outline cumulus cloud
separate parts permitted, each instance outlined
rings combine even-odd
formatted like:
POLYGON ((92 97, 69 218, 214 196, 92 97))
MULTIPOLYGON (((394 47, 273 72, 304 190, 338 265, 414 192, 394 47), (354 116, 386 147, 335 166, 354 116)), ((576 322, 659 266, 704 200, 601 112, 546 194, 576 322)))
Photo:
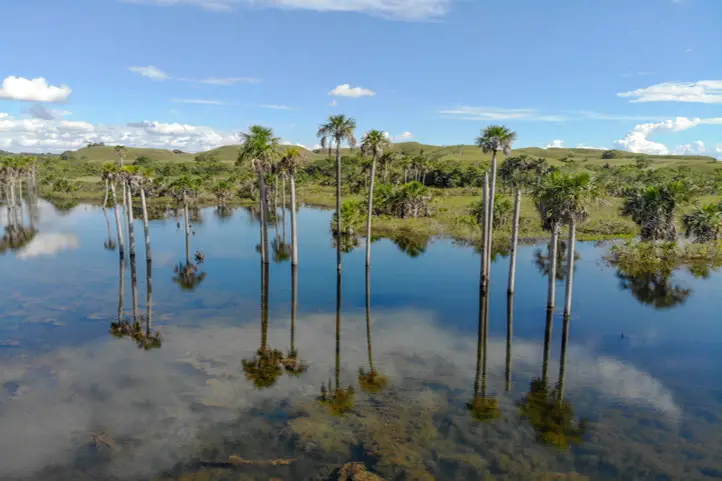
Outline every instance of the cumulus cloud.
POLYGON ((413 134, 410 131, 406 131, 394 137, 393 140, 399 142, 407 141, 413 138, 413 134))
POLYGON ((376 93, 372 90, 360 87, 351 87, 350 84, 341 84, 336 87, 329 92, 329 95, 336 96, 356 98, 366 96, 374 96, 376 93))
POLYGON ((218 12, 225 12, 232 11, 239 6, 311 10, 321 12, 356 12, 379 16, 384 18, 411 21, 417 21, 442 17, 448 10, 452 0, 304 0, 125 0, 134 3, 152 4, 162 6, 185 5, 199 7, 209 11, 218 12))
POLYGON ((677 132, 684 131, 699 125, 710 124, 722 124, 722 118, 693 118, 677 117, 677 118, 657 123, 648 123, 636 125, 624 138, 616 141, 615 144, 618 148, 632 152, 639 153, 666 155, 670 154, 670 150, 666 145, 649 139, 653 134, 668 132, 677 132))
POLYGON ((669 82, 653 85, 652 86, 631 91, 619 93, 617 95, 624 98, 631 98, 633 103, 648 102, 684 102, 707 103, 722 103, 722 80, 705 80, 696 82, 669 82))
POLYGON ((24 112, 34 118, 45 120, 54 120, 55 116, 48 110, 40 104, 36 104, 31 107, 25 110, 24 112))
POLYGON ((677 147, 674 151, 675 154, 684 155, 688 155, 701 154, 706 152, 706 148, 704 143, 700 140, 688 144, 684 144, 677 147))
POLYGON ((151 79, 159 81, 167 80, 171 77, 169 75, 160 69, 152 65, 147 66, 133 66, 129 67, 130 71, 151 79))
POLYGON ((134 122, 123 125, 112 125, 94 124, 82 121, 30 119, 18 119, 7 116, 4 118, 0 117, 0 149, 22 152, 59 152, 81 148, 91 142, 102 142, 109 145, 123 144, 128 146, 170 149, 179 149, 189 152, 203 151, 225 145, 237 143, 237 135, 232 132, 220 130, 209 127, 175 123, 164 123, 152 121, 134 122))
POLYGON ((720 143, 716 145, 716 152, 718 153, 722 153, 722 143, 720 143))
POLYGON ((552 148, 563 148, 565 147, 564 143, 565 144, 564 140, 559 139, 555 139, 550 144, 546 146, 547 149, 552 148))
POLYGON ((9 76, 3 80, 0 90, 0 99, 6 99, 22 101, 49 102, 49 103, 64 102, 72 94, 72 89, 66 85, 57 86, 49 85, 45 78, 40 77, 32 79, 28 79, 20 77, 9 76))
POLYGON ((600 147, 588 146, 582 143, 578 144, 577 144, 576 148, 580 149, 597 150, 608 150, 608 148, 606 147, 600 147))
POLYGON ((488 121, 503 120, 547 121, 554 122, 561 122, 569 119, 565 116, 561 115, 548 115, 539 113, 537 110, 524 108, 514 109, 487 107, 462 106, 455 108, 438 111, 443 117, 461 120, 488 121))

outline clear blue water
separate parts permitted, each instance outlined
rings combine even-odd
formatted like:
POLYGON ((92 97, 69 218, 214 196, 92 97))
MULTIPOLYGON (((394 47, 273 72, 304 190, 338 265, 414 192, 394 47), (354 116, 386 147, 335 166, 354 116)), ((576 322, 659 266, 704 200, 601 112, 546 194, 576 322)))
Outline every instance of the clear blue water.
MULTIPOLYGON (((713 271, 706 279, 675 271, 664 289, 630 290, 603 258, 608 247, 580 242, 565 368, 564 401, 573 407, 572 422, 586 426, 580 440, 565 449, 544 441, 518 409, 533 380, 541 375, 545 332, 546 281, 533 259, 546 245, 524 246, 519 251, 511 349, 511 383, 506 391, 507 341, 507 257, 493 262, 486 358, 486 396, 496 400, 500 417, 484 422, 473 419, 466 405, 474 398, 479 320, 479 255, 446 239, 433 239, 419 256, 410 257, 389 239, 374 241, 370 296, 374 367, 388 382, 379 393, 366 393, 359 387, 359 367, 368 371, 364 242, 343 257, 339 344, 336 340, 336 261, 328 226, 331 212, 308 208, 299 210, 299 265, 295 348, 308 369, 297 377, 282 372, 270 388, 257 389, 244 373, 242 361, 254 358, 261 342, 261 269, 258 251, 259 225, 245 208, 222 220, 212 208, 200 210, 201 221, 193 222, 189 251, 205 254, 198 271, 206 276, 195 290, 183 290, 173 281, 175 265, 186 260, 182 217, 151 221, 153 330, 163 339, 160 349, 140 350, 132 339, 111 337, 110 324, 118 319, 119 252, 103 248, 109 232, 100 207, 80 205, 65 213, 41 200, 36 236, 26 247, 0 256, 0 479, 330 479, 333 470, 345 462, 360 461, 385 479, 722 479, 722 324, 719 320, 722 275, 713 271), (321 385, 335 384, 337 345, 340 387, 355 389, 350 410, 340 417, 319 400, 321 385), (254 463, 227 464, 231 455, 254 463), (271 465, 271 459, 288 459, 289 465, 271 465)), ((289 261, 271 264, 268 273, 268 347, 287 354, 290 348, 291 266, 289 261)), ((142 222, 135 221, 138 311, 146 312, 146 266, 142 222)), ((558 311, 553 320, 549 377, 552 388, 558 378, 563 323, 558 311)), ((124 259, 124 317, 132 317, 131 260, 124 259)), ((559 281, 557 307, 561 310, 564 287, 559 281)), ((113 239, 115 235, 113 212, 107 211, 113 239)))

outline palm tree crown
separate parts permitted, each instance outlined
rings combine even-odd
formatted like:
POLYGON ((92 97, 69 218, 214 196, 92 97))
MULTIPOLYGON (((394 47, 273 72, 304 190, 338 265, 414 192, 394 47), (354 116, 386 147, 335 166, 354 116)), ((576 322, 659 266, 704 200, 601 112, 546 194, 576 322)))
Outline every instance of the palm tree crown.
POLYGON ((325 124, 320 125, 317 132, 317 137, 321 138, 321 147, 326 148, 331 141, 335 141, 338 146, 345 141, 352 147, 356 146, 356 139, 354 136, 354 131, 356 128, 356 120, 341 114, 330 116, 325 124))
POLYGON ((391 144, 386 133, 378 130, 372 130, 363 135, 361 142, 362 153, 372 155, 373 157, 377 157, 383 154, 385 150, 389 148, 391 144))
POLYGON ((481 135, 476 139, 475 144, 482 149, 483 153, 493 153, 502 152, 507 156, 511 154, 512 146, 516 139, 516 133, 501 125, 491 125, 484 129, 481 135))
POLYGON ((298 169, 303 162, 305 158, 305 154, 304 150, 299 147, 293 146, 287 148, 284 153, 281 159, 281 167, 284 171, 290 175, 295 175, 298 169))
POLYGON ((243 144, 240 150, 237 162, 239 164, 250 161, 254 169, 262 173, 268 172, 272 167, 275 162, 280 156, 280 141, 278 137, 274 137, 272 129, 258 125, 252 125, 247 133, 241 133, 240 136, 243 144))
POLYGON ((536 189, 537 206, 542 219, 543 226, 547 228, 552 225, 573 220, 580 221, 586 218, 590 203, 598 197, 598 190, 595 180, 587 173, 571 174, 559 172, 553 172, 544 178, 541 185, 536 189))

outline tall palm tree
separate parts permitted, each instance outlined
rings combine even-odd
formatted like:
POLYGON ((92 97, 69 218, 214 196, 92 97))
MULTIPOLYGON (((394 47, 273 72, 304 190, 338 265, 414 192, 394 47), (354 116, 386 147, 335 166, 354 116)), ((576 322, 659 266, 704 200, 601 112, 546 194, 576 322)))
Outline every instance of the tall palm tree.
MULTIPOLYGON (((491 175, 489 193, 489 201, 490 205, 486 225, 487 233, 486 238, 488 239, 486 249, 486 255, 489 260, 491 256, 491 246, 493 235, 494 202, 496 191, 497 163, 497 154, 500 152, 507 156, 511 155, 512 146, 516 138, 516 133, 501 125, 490 125, 482 131, 480 136, 476 139, 475 143, 485 154, 492 153, 491 170, 491 175)), ((489 268, 490 268, 490 261, 486 261, 489 268)), ((487 270, 487 277, 490 275, 487 270)))
POLYGON ((148 211, 147 207, 146 194, 152 182, 152 172, 144 169, 138 169, 135 176, 134 182, 140 195, 144 228, 146 257, 148 264, 152 258, 151 251, 149 220, 148 211))
POLYGON ((116 172, 116 165, 111 162, 107 162, 103 164, 101 172, 101 178, 104 182, 105 186, 105 192, 103 204, 103 208, 106 208, 109 192, 109 184, 114 172, 116 172))
POLYGON ((237 166, 249 161, 258 176, 261 214, 261 255, 263 263, 269 263, 268 226, 269 214, 267 193, 265 177, 271 170, 280 156, 280 139, 274 136, 272 129, 258 125, 254 125, 249 128, 249 133, 240 133, 242 144, 237 161, 237 166))
MULTIPOLYGON (((356 127, 356 121, 344 115, 332 115, 325 124, 320 125, 317 132, 317 136, 321 139, 321 147, 324 148, 333 140, 336 144, 336 209, 337 231, 339 235, 342 231, 341 220, 341 159, 340 148, 342 143, 345 142, 351 147, 355 147, 356 141, 354 135, 354 131, 356 127)), ((337 270, 341 270, 341 250, 337 248, 337 270)))
POLYGON ((127 203, 126 208, 128 227, 128 234, 129 244, 131 263, 134 263, 135 253, 134 216, 133 211, 133 192, 137 184, 137 172, 138 168, 135 166, 128 166, 121 168, 120 175, 124 188, 127 193, 126 201, 127 203))
POLYGON ((640 228, 641 239, 646 241, 663 240, 673 241, 677 236, 675 218, 678 208, 688 202, 691 196, 690 186, 686 182, 679 180, 672 180, 668 182, 642 186, 627 190, 621 212, 625 216, 629 216, 640 228))
POLYGON ((532 159, 525 155, 510 157, 505 160, 499 170, 500 177, 504 181, 515 191, 511 246, 509 274, 508 279, 508 294, 513 294, 515 286, 515 274, 518 244, 518 233, 522 191, 524 186, 528 184, 527 174, 532 169, 532 159))
POLYGON ((384 389, 388 382, 387 378, 376 371, 373 362, 373 355, 371 331, 371 293, 370 266, 366 266, 366 318, 367 340, 367 346, 369 369, 366 373, 363 368, 359 368, 359 383, 363 391, 370 393, 377 393, 384 389))
POLYGON ((289 177, 290 189, 291 225, 292 249, 292 266, 298 266, 298 237, 296 215, 297 208, 296 193, 296 184, 295 180, 298 169, 305 160, 305 152, 301 149, 297 147, 288 147, 281 160, 282 167, 289 177))
MULTIPOLYGON (((127 151, 126 147, 121 145, 117 145, 114 150, 119 160, 119 168, 122 169, 126 166, 124 164, 125 162, 125 158, 127 151)), ((123 207, 126 208, 126 185, 122 184, 123 207)))
MULTIPOLYGON (((384 132, 377 130, 371 130, 364 135, 361 142, 361 149, 364 154, 370 154, 372 158, 370 173, 368 199, 367 222, 366 259, 366 265, 370 267, 371 259, 371 229, 373 209, 373 197, 375 177, 376 165, 377 160, 391 144, 387 136, 384 132)), ((384 177, 387 177, 385 172, 384 177)))
POLYGON ((191 263, 190 252, 190 222, 189 203, 196 199, 202 184, 201 178, 193 176, 183 175, 169 185, 169 191, 172 197, 178 202, 182 203, 184 211, 185 237, 185 264, 181 261, 174 269, 175 275, 173 281, 179 285, 183 290, 193 290, 207 277, 205 272, 198 273, 198 266, 191 263))
MULTIPOLYGON (((389 178, 389 171, 397 156, 395 152, 389 151, 381 152, 377 157, 380 164, 383 165, 384 170, 383 173, 383 182, 388 184, 389 178)), ((385 147, 384 146, 384 150, 390 146, 390 141, 388 141, 388 138, 384 136, 388 142, 389 146, 385 147)))

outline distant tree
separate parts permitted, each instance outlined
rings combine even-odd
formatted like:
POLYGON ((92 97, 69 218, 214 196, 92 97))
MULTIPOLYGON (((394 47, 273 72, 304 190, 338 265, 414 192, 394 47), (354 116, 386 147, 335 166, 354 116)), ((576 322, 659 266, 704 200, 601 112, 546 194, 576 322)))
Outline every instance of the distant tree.
POLYGON ((153 161, 149 157, 145 156, 138 156, 132 164, 132 165, 137 166, 146 166, 150 165, 153 161))
POLYGON ((643 170, 647 168, 651 165, 652 161, 648 157, 643 155, 640 155, 635 158, 635 164, 638 169, 643 170))
POLYGON ((183 154, 185 153, 181 150, 179 149, 175 149, 171 152, 174 154, 178 154, 176 155, 183 154))
POLYGON ((604 159, 616 159, 621 157, 621 153, 617 150, 608 150, 603 152, 601 158, 604 159))
POLYGON ((216 153, 212 153, 204 152, 206 153, 201 153, 196 155, 194 158, 195 161, 201 163, 213 163, 218 162, 217 154, 216 153))
POLYGON ((693 211, 683 217, 683 223, 686 237, 694 237, 697 242, 707 242, 719 240, 722 227, 722 206, 719 202, 695 207, 693 211))
POLYGON ((687 202, 691 195, 689 185, 682 181, 675 180, 653 185, 641 186, 627 190, 621 212, 625 216, 631 217, 634 222, 641 228, 641 238, 646 241, 663 240, 675 240, 677 232, 675 221, 675 215, 679 207, 687 202))

